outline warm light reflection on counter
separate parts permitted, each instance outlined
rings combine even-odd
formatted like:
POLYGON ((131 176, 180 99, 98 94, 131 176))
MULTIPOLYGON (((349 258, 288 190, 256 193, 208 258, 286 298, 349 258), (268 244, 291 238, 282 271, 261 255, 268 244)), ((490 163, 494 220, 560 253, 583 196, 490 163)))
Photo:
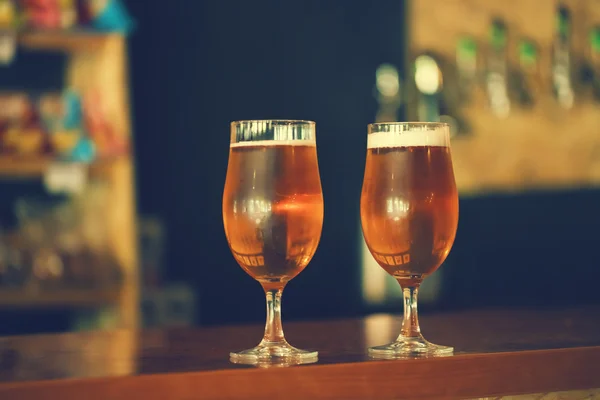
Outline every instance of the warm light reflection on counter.
POLYGON ((395 319, 389 315, 385 314, 373 314, 364 319, 364 327, 366 346, 372 346, 379 345, 393 341, 399 332, 399 327, 398 327, 395 319))
POLYGON ((20 337, 17 341, 10 337, 0 338, 0 353, 4 354, 13 353, 14 362, 10 367, 2 370, 2 379, 19 380, 41 380, 63 378, 73 378, 115 376, 123 376, 135 374, 138 368, 137 364, 139 347, 138 333, 133 331, 115 331, 105 332, 92 331, 88 333, 78 333, 58 335, 48 335, 47 339, 43 336, 20 337))

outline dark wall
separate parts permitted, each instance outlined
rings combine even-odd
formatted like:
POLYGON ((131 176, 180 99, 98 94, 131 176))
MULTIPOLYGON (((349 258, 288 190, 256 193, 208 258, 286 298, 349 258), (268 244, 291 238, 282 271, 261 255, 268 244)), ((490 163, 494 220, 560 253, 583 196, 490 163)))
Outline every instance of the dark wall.
POLYGON ((444 268, 444 290, 441 307, 537 306, 557 307, 584 304, 600 304, 600 273, 598 253, 600 246, 600 208, 600 190, 581 189, 557 192, 524 193, 519 195, 502 196, 498 195, 461 200, 460 222, 456 242, 444 268))

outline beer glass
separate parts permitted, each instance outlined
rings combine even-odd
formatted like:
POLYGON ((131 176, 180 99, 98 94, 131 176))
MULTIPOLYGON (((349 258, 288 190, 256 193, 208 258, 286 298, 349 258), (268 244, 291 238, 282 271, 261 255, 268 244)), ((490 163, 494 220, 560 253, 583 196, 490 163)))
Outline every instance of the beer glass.
POLYGON ((392 122, 371 124, 368 128, 367 153, 360 208, 362 229, 367 246, 378 264, 398 281, 402 288, 404 301, 404 314, 400 336, 395 341, 385 345, 369 348, 369 354, 376 358, 395 358, 452 354, 453 347, 436 345, 426 341, 420 331, 417 310, 417 294, 421 282, 438 268, 446 258, 454 242, 458 221, 458 198, 451 158, 448 124, 439 123, 408 123, 392 122))
POLYGON ((260 283, 266 293, 267 317, 263 340, 254 348, 229 354, 232 362, 250 364, 293 364, 317 361, 317 352, 297 349, 288 344, 284 337, 281 319, 281 300, 282 292, 287 283, 304 269, 312 258, 320 241, 324 209, 320 177, 318 167, 315 136, 315 123, 310 121, 280 120, 257 120, 253 121, 239 121, 231 123, 231 141, 227 173, 223 199, 223 217, 225 232, 232 254, 243 270, 260 283))

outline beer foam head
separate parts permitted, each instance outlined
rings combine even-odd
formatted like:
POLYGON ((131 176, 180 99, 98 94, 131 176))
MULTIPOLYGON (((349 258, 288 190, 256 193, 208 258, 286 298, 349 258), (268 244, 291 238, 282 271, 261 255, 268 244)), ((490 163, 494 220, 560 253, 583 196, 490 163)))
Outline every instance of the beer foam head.
POLYGON ((375 148, 406 147, 420 147, 427 146, 448 147, 450 144, 448 125, 443 123, 380 123, 369 125, 369 134, 367 140, 367 145, 368 149, 375 148))
POLYGON ((309 146, 316 147, 316 142, 313 140, 259 140, 257 141, 244 141, 230 144, 230 148, 243 147, 261 147, 284 146, 309 146))

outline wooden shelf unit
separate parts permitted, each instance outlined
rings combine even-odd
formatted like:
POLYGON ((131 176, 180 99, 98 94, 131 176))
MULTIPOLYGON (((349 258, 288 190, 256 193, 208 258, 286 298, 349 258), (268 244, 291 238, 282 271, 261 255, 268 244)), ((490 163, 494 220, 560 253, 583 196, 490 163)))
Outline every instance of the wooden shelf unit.
MULTIPOLYGON (((52 164, 61 163, 61 161, 51 157, 36 157, 32 158, 5 156, 0 156, 0 180, 27 179, 33 179, 42 178, 48 169, 52 164)), ((94 176, 101 176, 110 171, 113 165, 121 159, 128 159, 129 155, 107 159, 101 159, 88 164, 82 163, 80 164, 88 169, 90 174, 94 176)), ((69 162, 65 161, 64 164, 72 164, 69 162)))
POLYGON ((62 51, 67 53, 84 52, 92 52, 100 50, 106 43, 112 40, 119 40, 123 36, 116 33, 105 34, 87 31, 61 32, 59 31, 40 31, 38 32, 24 32, 18 35, 18 42, 20 46, 32 50, 62 51))
POLYGON ((57 308, 61 307, 78 308, 95 307, 113 305, 113 306, 119 302, 120 294, 120 289, 64 289, 59 288, 51 290, 31 291, 19 289, 4 289, 0 291, 0 308, 57 308))
MULTIPOLYGON (((12 291, 0 289, 0 307, 13 306, 41 307, 51 305, 69 306, 114 304, 119 313, 119 325, 115 328, 136 328, 139 324, 138 262, 134 178, 134 164, 131 156, 126 155, 89 164, 89 171, 108 184, 110 192, 107 199, 109 212, 106 216, 111 249, 115 258, 123 270, 124 281, 121 289, 116 291, 100 291, 66 290, 49 293, 29 294, 17 294, 12 291)), ((67 87, 82 93, 95 89, 102 97, 103 106, 116 131, 130 139, 131 133, 129 104, 126 36, 117 33, 69 32, 50 32, 23 32, 18 35, 18 45, 31 50, 56 51, 67 53, 68 57, 65 80, 67 87)), ((32 159, 0 156, 0 180, 41 178, 54 159, 44 157, 32 159)))

